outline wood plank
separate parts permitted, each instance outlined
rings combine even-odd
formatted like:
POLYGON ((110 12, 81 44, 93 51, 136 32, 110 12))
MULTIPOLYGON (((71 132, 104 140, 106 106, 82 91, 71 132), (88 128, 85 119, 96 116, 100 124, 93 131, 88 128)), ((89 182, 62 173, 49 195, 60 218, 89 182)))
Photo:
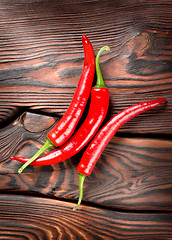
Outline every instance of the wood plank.
POLYGON ((72 208, 76 205, 73 203, 69 203, 52 199, 14 195, 0 195, 0 239, 41 239, 49 240, 64 239, 90 239, 88 240, 97 239, 104 239, 108 240, 113 239, 132 239, 137 240, 146 239, 150 240, 155 239, 161 239, 166 240, 172 239, 172 213, 160 213, 162 214, 150 213, 146 214, 142 213, 136 213, 132 212, 124 213, 116 211, 100 209, 87 206, 83 206, 76 211, 72 211, 72 208))
POLYGON ((165 1, 145 0, 144 2, 132 0, 128 2, 114 0, 100 1, 98 5, 96 1, 81 2, 64 0, 60 2, 53 0, 48 2, 32 0, 28 3, 15 0, 12 5, 10 0, 4 2, 0 0, 0 12, 1 16, 0 25, 0 119, 1 127, 7 124, 26 110, 46 113, 60 117, 64 114, 70 103, 81 73, 84 58, 81 37, 84 32, 90 38, 96 54, 102 45, 109 45, 112 51, 102 54, 101 67, 103 75, 110 92, 110 102, 109 117, 128 106, 143 101, 163 97, 168 98, 168 104, 159 111, 148 115, 143 115, 143 122, 133 120, 124 126, 120 131, 133 132, 172 133, 172 80, 171 76, 172 48, 172 10, 171 0, 165 1), (156 117, 159 121, 153 121, 156 117))
MULTIPOLYGON (((105 149, 96 166, 92 174, 85 181, 83 202, 89 202, 100 205, 108 206, 113 208, 143 210, 172 210, 172 141, 170 140, 139 137, 123 137, 115 136, 105 149)), ((42 146, 46 139, 46 134, 49 129, 39 132, 30 132, 26 130, 23 125, 23 121, 17 121, 1 132, 0 139, 0 154, 1 158, 0 171, 0 189, 8 191, 40 193, 61 199, 78 199, 78 174, 76 169, 82 155, 82 151, 73 157, 61 163, 42 167, 34 166, 30 166, 20 175, 17 174, 17 170, 22 164, 9 158, 11 155, 16 156, 21 156, 30 157, 42 146)), ((32 116, 32 120, 37 118, 29 114, 28 119, 32 116)), ((27 123, 30 121, 25 117, 27 123)))

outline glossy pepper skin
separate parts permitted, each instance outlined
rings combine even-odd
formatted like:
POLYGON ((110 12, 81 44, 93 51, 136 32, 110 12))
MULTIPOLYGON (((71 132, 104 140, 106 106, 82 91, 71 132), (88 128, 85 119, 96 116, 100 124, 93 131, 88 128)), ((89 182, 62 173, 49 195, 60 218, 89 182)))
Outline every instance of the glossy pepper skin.
POLYGON ((80 118, 81 117, 85 107, 90 93, 93 81, 95 70, 95 57, 92 45, 88 39, 85 35, 84 36, 83 34, 82 39, 85 55, 84 65, 79 82, 75 92, 71 103, 69 107, 63 116, 52 130, 49 131, 47 135, 48 139, 56 146, 60 146, 62 145, 70 138, 74 131, 80 118))
POLYGON ((47 149, 55 145, 56 146, 60 146, 62 145, 70 138, 74 131, 82 115, 89 97, 93 81, 95 70, 95 58, 94 51, 92 45, 86 36, 87 35, 83 35, 82 37, 82 41, 84 49, 85 58, 84 59, 84 65, 79 82, 75 91, 73 98, 69 107, 63 116, 56 125, 47 135, 47 140, 40 150, 18 170, 19 175, 28 165, 29 165, 36 159, 47 149))
MULTIPOLYGON (((109 93, 108 89, 105 85, 101 74, 99 63, 99 57, 102 51, 107 50, 111 50, 106 46, 101 48, 97 55, 96 60, 96 65, 97 81, 96 86, 92 88, 91 93, 91 101, 88 114, 85 120, 81 126, 74 134, 65 144, 53 151, 43 156, 38 158, 30 164, 33 165, 39 165, 39 166, 55 164, 65 160, 71 157, 80 151, 93 137, 95 135, 106 116, 108 110, 109 102, 109 93)), ((30 159, 19 157, 11 157, 11 159, 17 160, 23 163, 27 162, 30 159)))
POLYGON ((91 174, 94 168, 94 167, 102 153, 107 144, 108 144, 119 128, 128 121, 133 118, 140 114, 153 108, 167 101, 165 98, 160 98, 162 99, 158 99, 141 103, 131 106, 125 109, 110 119, 100 130, 93 139, 85 151, 77 168, 77 170, 79 173, 79 183, 80 193, 78 203, 74 210, 76 210, 80 204, 82 199, 83 191, 83 185, 85 177, 91 174))
MULTIPOLYGON (((107 88, 93 88, 91 92, 91 101, 88 115, 82 125, 66 143, 60 147, 43 156, 38 158, 30 164, 39 166, 55 164, 65 160, 73 156, 81 150, 93 137, 99 128, 105 117, 107 113, 109 102, 109 92, 107 88)), ((12 157, 9 159, 17 160, 23 163, 27 162, 30 158, 16 157, 12 157)))

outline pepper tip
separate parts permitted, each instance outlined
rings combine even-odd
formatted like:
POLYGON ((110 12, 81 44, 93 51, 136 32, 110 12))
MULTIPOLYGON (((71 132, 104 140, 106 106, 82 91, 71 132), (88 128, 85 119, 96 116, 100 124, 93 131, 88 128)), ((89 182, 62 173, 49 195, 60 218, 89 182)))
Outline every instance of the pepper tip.
POLYGON ((86 35, 84 33, 82 36, 82 42, 88 43, 87 42, 89 41, 86 35))

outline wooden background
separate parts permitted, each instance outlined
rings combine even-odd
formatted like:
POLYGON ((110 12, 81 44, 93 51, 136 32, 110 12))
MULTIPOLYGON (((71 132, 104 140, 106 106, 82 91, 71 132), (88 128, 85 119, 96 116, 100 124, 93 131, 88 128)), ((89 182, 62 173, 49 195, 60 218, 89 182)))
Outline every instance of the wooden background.
POLYGON ((28 1, 20 0, 0 0, 0 155, 0 239, 30 239, 50 240, 61 239, 132 239, 163 240, 172 239, 172 78, 172 2, 168 0, 132 0, 128 1, 118 0, 91 1, 66 0, 60 1, 32 0, 28 1), (102 46, 107 45, 111 48, 111 52, 104 52, 100 59, 100 65, 105 82, 110 92, 110 105, 106 121, 112 116, 121 110, 129 106, 142 101, 166 97, 168 102, 135 118, 123 126, 105 149, 92 174, 85 181, 83 201, 81 206, 76 212, 72 211, 78 200, 78 180, 77 165, 82 155, 83 151, 64 162, 50 166, 38 167, 29 166, 21 175, 17 175, 17 170, 22 164, 8 159, 11 156, 20 156, 31 157, 45 141, 47 133, 64 113, 69 106, 83 67, 84 56, 81 38, 85 33, 91 41, 96 54, 102 46))

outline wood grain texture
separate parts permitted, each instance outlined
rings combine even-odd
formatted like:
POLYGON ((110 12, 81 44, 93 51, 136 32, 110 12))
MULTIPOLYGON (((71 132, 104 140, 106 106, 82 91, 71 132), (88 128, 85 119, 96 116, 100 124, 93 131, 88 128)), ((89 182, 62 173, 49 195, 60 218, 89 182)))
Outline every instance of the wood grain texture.
MULTIPOLYGON (((88 204, 92 203, 112 208, 124 209, 147 210, 172 210, 172 141, 168 140, 150 138, 136 137, 123 137, 115 136, 107 146, 100 158, 92 174, 85 179, 83 202, 88 204)), ((10 155, 19 156, 30 157, 42 146, 46 139, 46 133, 50 130, 47 129, 41 132, 30 132, 24 128, 24 122, 19 119, 2 131, 0 137, 0 154, 1 158, 0 169, 0 190, 20 192, 29 192, 48 195, 52 197, 56 197, 60 199, 77 199, 79 194, 78 189, 78 174, 76 169, 82 155, 83 151, 71 158, 61 163, 48 166, 39 167, 28 166, 26 170, 20 175, 17 174, 17 170, 21 165, 21 163, 13 160, 9 160, 10 155)), ((27 120, 29 122, 28 118, 37 120, 36 114, 29 114, 27 120)), ((45 151, 48 152, 53 149, 45 151)))
POLYGON ((152 213, 147 214, 137 213, 122 213, 115 211, 105 210, 91 207, 83 206, 76 211, 71 211, 75 204, 56 200, 34 197, 25 197, 18 195, 0 195, 0 206, 1 204, 0 213, 0 239, 26 239, 31 240, 35 239, 42 240, 42 239, 47 240, 78 239, 83 240, 87 239, 91 240, 95 239, 100 240, 104 239, 108 240, 121 239, 128 239, 139 240, 143 239, 154 240, 167 240, 172 239, 172 214, 162 213, 157 215, 152 213))
POLYGON ((172 4, 171 0, 103 0, 93 1, 67 0, 62 1, 52 0, 32 0, 28 1, 18 0, 0 0, 0 155, 0 239, 6 240, 39 239, 51 240, 58 239, 100 239, 167 240, 172 239, 172 145, 170 138, 172 131, 172 4), (167 97, 168 103, 141 115, 125 124, 108 145, 98 162, 91 176, 85 179, 83 202, 77 212, 71 211, 78 199, 78 175, 76 168, 81 157, 82 152, 64 162, 50 166, 40 167, 29 166, 22 175, 17 175, 17 170, 22 164, 8 159, 12 155, 30 157, 45 143, 47 133, 64 113, 70 104, 82 70, 84 59, 84 54, 81 40, 82 34, 86 34, 91 41, 96 54, 103 45, 107 45, 111 48, 111 52, 105 52, 101 55, 100 64, 104 80, 110 91, 110 104, 107 119, 130 105, 143 101, 163 97, 167 97))
POLYGON ((172 5, 170 0, 118 1, 71 1, 66 0, 62 2, 54 1, 33 0, 29 2, 14 0, 12 4, 10 0, 4 1, 0 0, 0 13, 1 17, 0 24, 0 116, 1 126, 6 125, 24 111, 33 111, 42 112, 61 117, 69 106, 82 70, 84 57, 81 37, 83 33, 89 37, 96 53, 104 44, 111 47, 111 52, 102 54, 101 61, 101 67, 104 78, 111 94, 109 116, 113 115, 123 109, 142 100, 148 100, 165 96, 168 100, 168 104, 161 112, 153 113, 149 118, 143 115, 144 119, 142 123, 133 120, 124 126, 120 131, 135 132, 172 133, 172 113, 171 109, 172 103, 172 80, 171 76, 172 54, 172 5), (160 121, 152 121, 157 117, 160 121))

